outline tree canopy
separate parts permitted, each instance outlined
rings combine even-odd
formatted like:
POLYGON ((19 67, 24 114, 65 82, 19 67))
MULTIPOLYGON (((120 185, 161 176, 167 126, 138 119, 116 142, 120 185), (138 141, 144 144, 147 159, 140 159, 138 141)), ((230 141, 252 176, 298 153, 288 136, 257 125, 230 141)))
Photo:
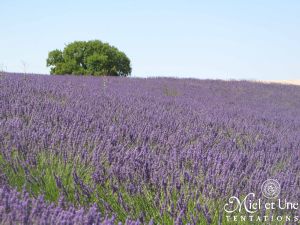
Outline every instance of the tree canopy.
POLYGON ((66 45, 63 51, 57 49, 49 52, 47 60, 47 66, 50 67, 50 74, 65 74, 86 75, 103 76, 101 75, 118 76, 127 76, 131 74, 131 70, 130 61, 128 57, 124 53, 120 51, 115 47, 97 40, 90 41, 76 41, 66 45))

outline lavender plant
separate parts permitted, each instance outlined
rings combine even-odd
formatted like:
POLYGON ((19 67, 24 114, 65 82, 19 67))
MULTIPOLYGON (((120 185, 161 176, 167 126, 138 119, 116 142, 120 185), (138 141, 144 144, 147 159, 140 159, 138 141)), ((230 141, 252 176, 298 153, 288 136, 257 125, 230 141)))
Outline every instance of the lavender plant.
POLYGON ((230 196, 242 197, 253 191, 261 198, 261 185, 267 178, 274 178, 281 182, 281 198, 300 200, 299 152, 300 148, 300 87, 291 85, 266 84, 243 81, 224 81, 160 78, 145 79, 108 77, 104 78, 64 76, 46 76, 9 74, 5 73, 0 82, 0 224, 119 224, 233 224, 227 221, 223 207, 230 196))

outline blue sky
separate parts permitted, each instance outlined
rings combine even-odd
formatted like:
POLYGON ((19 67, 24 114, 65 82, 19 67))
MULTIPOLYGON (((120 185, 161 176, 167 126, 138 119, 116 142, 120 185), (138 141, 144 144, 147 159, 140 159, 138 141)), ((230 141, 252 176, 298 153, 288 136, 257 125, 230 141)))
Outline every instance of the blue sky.
POLYGON ((63 49, 64 45, 75 40, 88 40, 99 39, 115 46, 126 53, 131 60, 133 69, 132 75, 140 77, 159 76, 188 77, 222 79, 300 79, 300 1, 255 0, 241 1, 236 0, 218 1, 192 1, 168 1, 121 0, 109 1, 94 0, 78 1, 11 0, 6 2, 0 1, 0 25, 1 29, 0 42, 0 68, 10 71, 20 72, 24 71, 24 62, 26 72, 41 73, 50 73, 45 64, 48 51, 58 48, 63 49))

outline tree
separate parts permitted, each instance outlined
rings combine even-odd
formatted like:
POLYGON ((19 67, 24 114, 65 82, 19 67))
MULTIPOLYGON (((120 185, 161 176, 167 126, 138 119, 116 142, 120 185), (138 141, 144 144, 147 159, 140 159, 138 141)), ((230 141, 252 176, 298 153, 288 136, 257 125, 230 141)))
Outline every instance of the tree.
POLYGON ((127 76, 131 74, 131 70, 130 61, 128 57, 124 53, 120 51, 115 47, 111 46, 107 43, 104 43, 98 40, 94 40, 90 41, 76 41, 65 46, 63 51, 57 49, 49 52, 47 60, 47 67, 50 67, 50 74, 65 74, 86 75, 103 76, 101 75, 118 76, 127 76))

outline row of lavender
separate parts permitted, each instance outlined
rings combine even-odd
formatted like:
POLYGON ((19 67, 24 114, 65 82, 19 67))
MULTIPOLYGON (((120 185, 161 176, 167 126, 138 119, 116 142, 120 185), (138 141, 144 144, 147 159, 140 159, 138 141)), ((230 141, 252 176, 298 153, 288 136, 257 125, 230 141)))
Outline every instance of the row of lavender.
MULTIPOLYGON (((31 187, 28 183, 34 181, 29 171, 38 164, 38 159, 41 153, 61 158, 65 164, 76 161, 83 167, 90 168, 90 178, 85 180, 76 173, 78 169, 74 168, 71 174, 73 184, 63 182, 63 174, 53 174, 59 193, 59 199, 67 199, 61 218, 66 217, 72 212, 72 218, 77 218, 73 207, 86 209, 86 217, 93 215, 95 221, 104 222, 97 213, 89 213, 97 206, 104 218, 116 217, 115 221, 135 220, 145 224, 152 221, 159 223, 179 223, 208 224, 223 221, 222 203, 232 195, 241 196, 254 191, 259 197, 262 182, 269 178, 275 178, 281 182, 281 196, 291 199, 299 199, 300 195, 300 160, 300 88, 296 86, 280 85, 270 85, 240 81, 220 81, 185 79, 173 79, 155 78, 151 79, 75 77, 71 76, 38 76, 3 74, 0 78, 0 151, 3 162, 0 185, 20 188, 20 186, 31 187), (22 184, 11 180, 5 168, 11 166, 15 174, 22 170, 26 176, 22 184), (117 208, 112 201, 99 194, 100 189, 111 190, 121 208, 117 208), (77 196, 77 192, 86 196, 87 201, 75 200, 66 193, 64 185, 77 196), (143 199, 132 203, 130 197, 143 199), (16 162, 20 163, 22 168, 16 168, 16 162), (16 159, 15 152, 23 156, 16 159), (149 204, 140 206, 146 200, 149 204)), ((10 201, 15 212, 27 199, 10 190, 5 194, 6 188, 1 190, 2 198, 22 199, 10 201), (3 197, 11 194, 14 197, 3 197)), ((59 206, 42 206, 46 214, 54 214, 58 217, 59 206)), ((1 208, 0 219, 8 221, 17 219, 1 208)), ((46 194, 39 189, 38 194, 46 194)), ((30 195, 34 192, 27 188, 30 195)))
POLYGON ((70 207, 68 210, 64 209, 63 205, 46 204, 42 196, 37 199, 33 199, 29 197, 29 195, 25 190, 23 193, 19 193, 6 187, 0 187, 0 218, 1 224, 11 224, 18 221, 22 224, 89 224, 114 224, 114 218, 101 218, 100 212, 97 212, 97 207, 91 207, 88 212, 85 212, 84 209, 75 209, 70 207))

